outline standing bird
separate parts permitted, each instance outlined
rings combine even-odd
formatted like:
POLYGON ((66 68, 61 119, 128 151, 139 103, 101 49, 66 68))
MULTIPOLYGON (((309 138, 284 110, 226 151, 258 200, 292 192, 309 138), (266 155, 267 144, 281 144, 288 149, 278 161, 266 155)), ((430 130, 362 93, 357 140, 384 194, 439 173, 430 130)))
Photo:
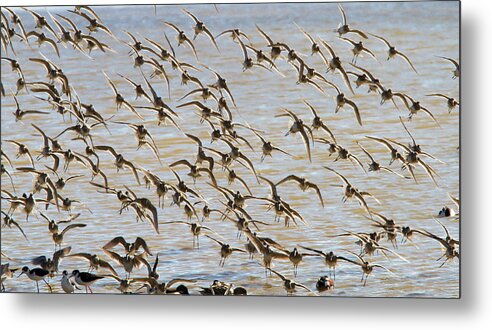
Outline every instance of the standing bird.
POLYGON ((43 281, 48 287, 51 293, 52 290, 50 285, 46 282, 45 277, 49 275, 50 272, 41 268, 38 268, 30 269, 26 266, 22 267, 22 272, 16 277, 19 277, 24 274, 26 274, 30 280, 35 281, 36 283, 37 289, 37 293, 39 293, 39 281, 43 281))
POLYGON ((74 280, 71 279, 67 271, 65 269, 62 273, 61 285, 62 289, 65 293, 70 294, 75 292, 75 290, 80 290, 80 288, 78 288, 74 280))
POLYGON ((74 277, 76 285, 77 284, 85 287, 86 291, 87 294, 88 292, 93 293, 92 289, 89 287, 97 281, 104 278, 104 276, 100 276, 87 272, 81 272, 78 270, 74 270, 71 276, 69 277, 74 277))
POLYGON ((328 278, 328 276, 321 276, 317 282, 316 283, 316 287, 319 292, 323 292, 334 288, 334 280, 328 278))

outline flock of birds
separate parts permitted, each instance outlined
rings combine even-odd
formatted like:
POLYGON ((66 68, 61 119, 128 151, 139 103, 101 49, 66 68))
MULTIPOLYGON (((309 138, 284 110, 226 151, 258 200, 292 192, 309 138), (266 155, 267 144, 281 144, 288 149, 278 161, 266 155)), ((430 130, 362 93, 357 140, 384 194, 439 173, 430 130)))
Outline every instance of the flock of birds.
MULTIPOLYGON (((281 124, 289 122, 288 135, 300 136, 306 149, 301 161, 311 164, 314 144, 325 145, 336 161, 353 163, 364 176, 368 171, 390 176, 406 184, 417 184, 416 171, 423 171, 437 187, 439 174, 429 162, 441 162, 419 145, 405 123, 421 113, 440 126, 433 113, 410 95, 392 90, 365 68, 357 64, 358 56, 368 55, 377 62, 379 57, 363 43, 370 38, 378 39, 386 48, 388 61, 398 58, 408 64, 408 74, 419 74, 409 57, 384 37, 353 28, 340 5, 341 22, 333 35, 350 44, 353 60, 345 64, 327 41, 316 37, 297 26, 310 45, 311 55, 302 54, 257 26, 256 31, 266 42, 254 45, 246 33, 236 28, 213 32, 192 12, 182 9, 194 24, 191 32, 168 21, 162 21, 164 43, 125 30, 125 39, 117 37, 90 6, 77 6, 66 14, 44 16, 32 9, 2 7, 1 30, 3 53, 1 60, 17 74, 17 81, 7 83, 16 87, 7 91, 2 80, 2 98, 13 98, 15 120, 26 123, 21 129, 33 137, 28 145, 5 137, 13 127, 7 127, 2 133, 2 150, 5 143, 16 148, 16 154, 1 153, 3 236, 15 234, 14 228, 28 241, 31 219, 46 222, 54 247, 53 254, 33 257, 29 266, 7 255, 8 246, 2 245, 1 290, 7 290, 8 280, 23 275, 34 281, 39 292, 39 282, 45 283, 49 292, 55 284, 68 294, 83 289, 92 293, 91 285, 104 278, 115 279, 115 287, 124 293, 188 294, 196 288, 202 295, 247 295, 247 287, 224 281, 214 280, 211 285, 200 286, 202 278, 178 278, 163 282, 158 271, 159 254, 151 251, 144 238, 138 237, 133 241, 118 236, 108 240, 101 248, 102 254, 77 252, 65 243, 90 224, 82 222, 84 212, 90 212, 81 201, 64 195, 65 186, 91 185, 95 196, 102 193, 104 202, 119 204, 115 221, 133 211, 137 222, 148 223, 158 236, 170 224, 181 225, 191 232, 194 248, 200 249, 200 235, 217 245, 220 255, 219 267, 227 267, 227 259, 249 254, 252 265, 261 264, 266 276, 277 276, 288 295, 300 289, 311 295, 335 288, 337 267, 359 267, 362 275, 361 282, 365 287, 368 277, 377 269, 395 275, 386 265, 370 260, 376 254, 409 262, 397 252, 398 247, 418 236, 434 241, 443 249, 437 268, 460 256, 460 242, 452 237, 441 218, 459 219, 459 199, 449 194, 457 209, 445 207, 435 215, 443 233, 433 233, 423 228, 412 228, 374 210, 368 199, 380 203, 371 192, 360 190, 351 183, 352 179, 332 166, 323 166, 327 178, 343 191, 332 200, 357 200, 371 226, 368 232, 345 231, 331 236, 357 240, 358 251, 344 249, 338 253, 316 249, 300 242, 292 249, 260 232, 268 226, 283 226, 300 231, 310 222, 279 193, 279 187, 298 188, 300 194, 310 194, 323 208, 328 201, 317 183, 297 174, 289 174, 276 183, 256 169, 258 162, 271 161, 279 154, 296 159, 286 148, 273 144, 266 133, 237 118, 242 109, 234 98, 234 91, 221 73, 202 63, 195 45, 195 38, 208 38, 211 46, 222 56, 217 40, 228 36, 242 54, 243 71, 254 70, 259 74, 271 74, 288 79, 277 64, 282 61, 290 64, 297 74, 295 83, 314 88, 325 98, 330 90, 335 93, 336 112, 349 107, 355 116, 354 125, 364 126, 364 119, 356 103, 350 98, 357 88, 365 86, 381 104, 390 101, 398 110, 402 106, 408 110, 408 118, 400 118, 401 128, 408 133, 410 143, 369 134, 358 145, 367 162, 337 142, 336 136, 311 102, 304 100, 305 108, 293 110, 281 107, 272 119, 281 124), (77 94, 77 77, 69 77, 52 59, 62 58, 59 47, 80 53, 90 61, 94 52, 115 53, 110 42, 126 44, 135 74, 130 77, 120 75, 135 91, 135 95, 123 94, 114 74, 103 71, 105 83, 114 95, 115 113, 106 119, 90 102, 91 95, 77 94), (150 170, 123 155, 112 145, 101 143, 114 126, 124 126, 134 133, 138 153, 152 154, 162 171, 170 171, 176 179, 164 181, 158 172, 150 170), (171 125, 176 135, 184 135, 189 143, 196 145, 196 152, 168 165, 157 144, 163 138, 143 124, 150 110, 157 116, 157 126, 171 125), (299 265, 307 257, 322 259, 329 271, 311 284, 296 282, 299 265), (225 241, 213 228, 213 220, 229 222, 237 228, 237 244, 225 241), (184 211, 182 220, 164 221, 158 216, 168 194, 172 196, 171 205, 184 211), (121 187, 114 186, 103 154, 111 158, 117 171, 116 176, 128 171, 134 177, 121 187), (198 117, 201 131, 211 138, 209 142, 181 129, 179 120, 194 121, 193 109, 198 117), (189 92, 178 97, 172 95, 169 70, 179 71, 182 85, 189 86, 189 92), (46 80, 34 82, 22 69, 26 60, 46 71, 46 80), (369 143, 388 150, 389 165, 380 164, 366 148, 369 143), (42 119, 55 113, 64 119, 58 135, 52 137, 45 133, 45 126, 60 124, 42 119), (62 260, 75 258, 87 263, 89 269, 68 271, 61 268, 62 260), (17 191, 14 173, 19 176, 33 175, 32 191, 17 191), (275 222, 261 221, 251 216, 251 208, 265 208, 275 214, 275 222), (175 53, 175 46, 187 47, 195 59, 195 63, 182 62, 175 53), (24 109, 17 96, 24 93, 38 102, 37 110, 24 109), (274 261, 289 262, 294 266, 292 275, 283 274, 274 268, 274 261), (27 45, 36 56, 20 59, 15 51, 20 44, 27 45), (308 65, 308 56, 320 57, 326 67, 320 71, 308 65), (137 194, 132 187, 143 185, 156 193, 152 198, 137 194), (20 11, 30 13, 35 27, 29 31, 19 15, 20 11), (163 96, 151 81, 154 77, 165 81, 167 86, 163 96), (214 81, 201 81, 192 72, 211 72, 214 81), (328 72, 339 74, 345 85, 339 86, 329 80, 328 72), (131 122, 116 120, 121 111, 129 111, 134 118, 131 122), (269 187, 269 196, 254 194, 254 188, 261 185, 269 187), (219 197, 204 196, 199 186, 214 190, 219 197), (57 221, 48 216, 47 210, 56 210, 61 215, 57 221), (305 123, 299 114, 311 112, 312 123, 305 123), (20 158, 28 160, 29 166, 15 166, 14 161, 20 158), (180 104, 173 109, 166 100, 174 97, 180 104), (250 151, 262 150, 260 159, 249 156, 250 151), (147 270, 145 276, 133 276, 141 267, 147 270), (168 34, 176 34, 177 46, 168 38, 168 34), (249 171, 249 182, 239 173, 249 171), (149 68, 153 72, 147 76, 141 68, 149 68), (144 100, 145 105, 137 105, 133 99, 144 100), (66 176, 75 169, 81 174, 66 176), (392 247, 382 245, 385 238, 392 247), (72 142, 71 149, 63 146, 72 142), (38 44, 43 53, 34 48, 38 44)), ((441 98, 451 112, 460 104, 454 97, 433 92, 429 97, 441 98)), ((455 59, 440 57, 452 65, 452 80, 460 77, 460 65, 455 59)))

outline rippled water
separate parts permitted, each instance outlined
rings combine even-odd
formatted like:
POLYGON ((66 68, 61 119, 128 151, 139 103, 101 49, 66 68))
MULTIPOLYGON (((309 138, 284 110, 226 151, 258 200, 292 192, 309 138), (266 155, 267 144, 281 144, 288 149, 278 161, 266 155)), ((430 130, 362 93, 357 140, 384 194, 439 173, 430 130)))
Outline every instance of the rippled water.
MULTIPOLYGON (((286 77, 257 68, 242 73, 242 51, 227 35, 219 39, 220 54, 215 50, 205 36, 200 35, 195 42, 199 59, 226 78, 238 105, 238 111, 232 110, 236 121, 246 122, 263 131, 268 139, 295 155, 294 159, 278 153, 260 164, 261 148, 254 136, 245 129, 238 130, 254 144, 256 152, 241 148, 254 162, 258 172, 276 182, 291 173, 306 177, 320 186, 326 205, 323 209, 316 197, 290 183, 279 187, 280 195, 303 215, 310 225, 286 228, 274 222, 274 215, 258 202, 249 202, 247 210, 256 219, 273 224, 263 228, 261 235, 271 237, 291 249, 298 244, 346 255, 342 249, 359 250, 353 238, 332 238, 345 231, 368 232, 374 229, 356 201, 341 203, 342 191, 337 178, 321 166, 330 166, 347 176, 354 185, 375 195, 382 203, 368 202, 371 208, 395 219, 398 224, 426 229, 441 236, 445 234, 432 217, 445 205, 452 205, 446 194, 459 195, 459 111, 448 114, 446 104, 437 98, 424 97, 430 93, 444 93, 459 98, 459 81, 451 79, 451 64, 435 56, 459 57, 459 25, 458 2, 344 3, 350 24, 365 31, 384 36, 409 56, 419 71, 417 76, 400 57, 387 62, 384 43, 372 38, 363 43, 377 54, 379 63, 368 57, 359 57, 358 64, 367 68, 394 91, 403 91, 419 100, 433 112, 440 124, 440 129, 423 113, 406 123, 420 146, 445 163, 428 161, 441 175, 437 189, 421 168, 417 169, 419 185, 384 172, 366 174, 346 161, 334 161, 335 155, 329 156, 324 145, 315 144, 312 165, 307 161, 302 140, 296 136, 283 137, 289 125, 286 118, 273 118, 284 107, 292 110, 307 122, 311 122, 311 113, 301 100, 307 100, 314 105, 341 145, 354 152, 365 164, 367 160, 354 141, 359 140, 383 164, 387 164, 389 155, 384 147, 365 139, 365 135, 393 138, 406 143, 410 142, 398 119, 407 112, 396 110, 390 102, 380 106, 378 96, 361 87, 352 98, 359 105, 364 125, 359 127, 349 107, 336 114, 332 90, 325 89, 330 96, 324 96, 310 86, 296 85, 296 71, 284 60, 278 60, 277 64, 286 77)), ((184 210, 169 206, 170 198, 159 212, 161 235, 156 235, 148 223, 136 223, 132 212, 118 213, 119 203, 114 196, 98 194, 88 182, 89 172, 75 162, 70 167, 70 174, 85 174, 84 178, 71 181, 61 194, 82 201, 93 213, 80 206, 74 211, 83 213, 77 222, 87 223, 87 227, 69 232, 63 242, 75 252, 88 252, 103 255, 101 247, 113 237, 121 235, 131 241, 137 236, 145 238, 154 254, 159 253, 159 271, 163 280, 179 277, 199 280, 193 291, 218 279, 245 286, 252 295, 285 295, 282 283, 277 277, 265 278, 262 267, 243 254, 233 255, 220 269, 218 245, 202 236, 199 249, 192 249, 191 234, 185 225, 163 225, 165 221, 185 220, 184 210)), ((185 7, 204 21, 214 35, 231 28, 238 28, 248 34, 255 45, 264 49, 266 44, 254 27, 258 24, 277 41, 283 41, 300 52, 310 65, 324 73, 324 65, 318 56, 310 56, 310 44, 293 22, 330 43, 346 64, 351 60, 350 45, 338 40, 333 30, 341 20, 336 3, 314 4, 266 4, 218 5, 219 13, 210 5, 159 6, 155 18, 152 6, 115 7, 95 7, 105 24, 121 39, 128 40, 123 30, 131 31, 139 38, 146 36, 165 45, 163 30, 171 37, 179 59, 196 64, 190 50, 185 46, 176 47, 175 33, 162 25, 161 20, 171 21, 184 29, 192 37, 192 20, 180 10, 185 7)), ((360 267, 344 263, 337 268, 337 288, 321 295, 372 296, 454 297, 459 296, 459 263, 451 261, 441 268, 436 260, 442 253, 438 242, 420 236, 413 238, 417 247, 406 244, 397 250, 409 263, 393 258, 389 261, 380 255, 371 259, 391 269, 395 275, 376 270, 369 278, 367 286, 360 285, 360 267)), ((105 70, 123 95, 134 105, 146 105, 143 100, 133 101, 133 89, 117 73, 142 81, 141 76, 128 55, 129 48, 99 32, 95 35, 110 45, 117 53, 91 53, 95 60, 91 60, 70 48, 60 47, 61 59, 46 45, 31 49, 17 42, 17 56, 28 81, 46 80, 44 69, 27 60, 42 53, 62 68, 83 102, 92 104, 106 118, 115 115, 114 120, 138 122, 137 118, 126 109, 116 112, 113 96, 101 72, 105 70)), ((53 245, 44 220, 32 217, 27 224, 20 210, 14 216, 27 233, 30 241, 25 241, 17 230, 2 228, 2 252, 26 265, 31 257, 53 253, 53 245)), ((40 150, 42 141, 29 124, 34 121, 50 136, 58 135, 68 124, 57 114, 31 116, 20 122, 15 122, 13 98, 9 96, 2 98, 2 139, 13 139, 27 144, 32 151, 40 150)), ((110 124, 111 135, 102 127, 93 128, 94 143, 111 145, 128 159, 170 181, 175 179, 167 166, 160 166, 148 149, 136 150, 137 143, 130 129, 120 125, 110 124)), ((164 165, 185 158, 192 161, 197 147, 172 126, 157 126, 154 113, 141 110, 146 125, 156 140, 164 165)), ((167 103, 182 117, 178 123, 183 130, 209 142, 208 128, 190 108, 175 109, 179 99, 194 86, 181 86, 178 72, 170 69, 172 100, 167 103)), ((157 205, 154 192, 136 184, 131 172, 124 170, 117 174, 111 157, 100 151, 102 169, 109 175, 109 185, 120 188, 126 183, 140 196, 149 197, 157 205)), ((296 280, 314 289, 317 278, 328 273, 323 259, 310 257, 302 263, 296 280)), ((242 247, 246 239, 237 240, 235 226, 214 216, 204 224, 211 227, 233 246, 242 247)), ((214 206, 218 207, 217 194, 200 177, 195 187, 184 168, 177 171, 214 206)), ((236 165, 235 169, 247 181, 255 195, 268 196, 268 186, 258 185, 248 169, 236 165)), ((49 110, 45 104, 24 91, 17 95, 22 108, 49 110)), ((18 194, 32 190, 32 178, 30 174, 13 173, 18 194)), ((35 291, 35 285, 24 277, 7 282, 8 291, 35 291)), ((2 61, 2 80, 6 91, 15 90, 16 75, 2 61)), ((113 279, 103 279, 94 286, 94 292, 117 292, 113 279)), ((15 159, 15 147, 4 142, 1 147, 13 160, 15 166, 29 166, 25 158, 15 159)), ((62 146, 83 151, 83 142, 70 140, 72 133, 63 134, 62 146)), ((86 269, 87 263, 64 258, 62 269, 86 269)), ((292 276, 292 265, 286 261, 276 261, 274 268, 287 276, 292 276)), ((87 24, 63 7, 53 7, 48 12, 68 14, 77 24, 87 24)), ((156 78, 151 82, 163 98, 167 92, 165 82, 156 78)), ((208 70, 195 73, 204 82, 213 83, 215 78, 208 70)), ((17 10, 28 30, 33 28, 33 19, 21 10, 17 10)), ((451 234, 459 237, 459 223, 445 220, 451 234)), ((326 74, 327 78, 346 90, 338 74, 326 74)), ((219 168, 214 172, 221 185, 227 185, 227 179, 219 168)), ((64 218, 51 206, 47 214, 54 219, 64 218)), ((214 143, 213 147, 227 152, 226 144, 214 143)), ((4 175, 1 188, 11 190, 4 175)), ((144 65, 144 72, 149 75, 152 70, 144 65)), ((45 8, 35 8, 39 13, 46 13, 45 8)), ((122 277, 125 270, 115 265, 122 277)), ((145 275, 144 268, 134 276, 145 275)), ((9 207, 2 200, 2 211, 9 207)), ((239 184, 230 188, 243 190, 239 184)), ((56 277, 55 291, 60 290, 56 277)))

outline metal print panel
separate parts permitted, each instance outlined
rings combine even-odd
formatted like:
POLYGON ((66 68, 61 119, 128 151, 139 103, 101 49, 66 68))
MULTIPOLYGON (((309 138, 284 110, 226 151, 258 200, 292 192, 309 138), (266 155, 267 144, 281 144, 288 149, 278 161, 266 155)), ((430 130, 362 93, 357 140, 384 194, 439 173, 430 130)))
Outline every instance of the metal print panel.
POLYGON ((1 283, 3 292, 56 293, 154 294, 458 298, 460 294, 459 138, 460 110, 460 3, 456 1, 421 2, 208 4, 2 8, 1 207, 1 283))

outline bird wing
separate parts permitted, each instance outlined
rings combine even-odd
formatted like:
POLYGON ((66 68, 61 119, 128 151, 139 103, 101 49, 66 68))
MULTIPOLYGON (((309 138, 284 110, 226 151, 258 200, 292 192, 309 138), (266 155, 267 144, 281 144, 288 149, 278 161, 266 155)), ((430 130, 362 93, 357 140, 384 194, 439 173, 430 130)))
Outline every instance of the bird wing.
POLYGON ((295 181, 300 184, 301 182, 302 184, 302 179, 299 177, 295 175, 289 175, 287 176, 278 182, 276 183, 276 187, 277 186, 288 181, 295 181))
POLYGON ((314 249, 312 248, 307 247, 303 246, 300 246, 301 248, 314 252, 318 254, 326 257, 326 253, 322 252, 324 251, 314 249))
POLYGON ((323 207, 324 207, 324 202, 322 197, 321 192, 319 188, 316 184, 309 182, 307 184, 310 189, 314 189, 315 190, 320 201, 323 207))
POLYGON ((47 136, 39 127, 32 123, 30 124, 42 135, 43 139, 43 143, 44 147, 49 147, 49 141, 47 136))
POLYGON ((107 250, 103 250, 106 255, 111 259, 121 265, 122 261, 123 258, 117 253, 112 251, 107 250))
POLYGON ((335 170, 330 168, 326 166, 322 166, 326 169, 336 174, 339 178, 343 180, 346 185, 350 185, 349 181, 342 175, 335 170))
POLYGON ((312 294, 318 295, 315 293, 309 288, 303 284, 296 282, 294 282, 295 286, 297 286, 302 288, 308 291, 309 292, 314 293, 312 294))
POLYGON ((25 239, 29 241, 28 237, 27 236, 24 231, 18 223, 12 219, 11 218, 10 223, 13 225, 18 228, 21 233, 24 237, 25 239))
POLYGON ((278 272, 268 267, 266 268, 274 273, 280 278, 284 281, 288 280, 287 279, 287 278, 278 272))
POLYGON ((58 267, 60 263, 63 258, 68 256, 71 251, 71 247, 70 246, 56 251, 53 255, 53 261, 55 266, 55 270, 58 270, 58 267))
MULTIPOLYGON (((158 214, 157 209, 154 205, 151 204, 146 206, 146 207, 152 214, 152 218, 146 217, 149 221, 153 227, 157 234, 159 234, 159 230, 158 225, 159 225, 158 218, 158 214)), ((146 250, 147 253, 148 249, 148 247, 146 250)), ((152 255, 151 253, 148 254, 152 255)))
POLYGON ((294 23, 298 28, 312 43, 312 44, 316 44, 315 40, 314 39, 310 34, 303 29, 296 23, 294 23))
POLYGON ((352 44, 354 47, 357 43, 356 42, 348 38, 344 37, 339 37, 339 39, 340 39, 347 42, 348 43, 352 44))
POLYGON ((125 239, 121 236, 117 236, 119 237, 116 237, 111 240, 102 247, 103 250, 108 250, 120 244, 127 250, 128 246, 128 244, 125 239))
MULTIPOLYGON (((58 57, 60 57, 59 50, 56 43, 53 39, 46 37, 45 42, 47 42, 52 46, 56 53, 58 57)), ((56 35, 56 33, 53 34, 56 35)))
POLYGON ((335 52, 334 51, 330 45, 325 41, 320 38, 320 40, 322 44, 329 52, 332 58, 335 58, 336 56, 335 52))
POLYGON ((69 257, 77 258, 81 259, 90 260, 92 256, 90 253, 77 253, 73 254, 70 254, 65 257, 71 258, 69 257))
POLYGON ((354 113, 358 122, 360 126, 362 126, 362 122, 359 109, 358 108, 356 104, 352 100, 346 99, 345 102, 346 103, 352 107, 354 111, 354 113))
POLYGON ((314 117, 318 117, 317 113, 314 107, 309 103, 305 100, 302 101, 310 108, 310 109, 314 117))
POLYGON ((380 143, 386 146, 386 148, 390 151, 396 150, 395 149, 389 142, 384 139, 369 136, 365 136, 365 137, 380 143))
POLYGON ((358 158, 358 157, 352 154, 349 154, 348 157, 350 161, 355 160, 356 162, 361 168, 365 173, 366 171, 363 165, 359 159, 358 158))
POLYGON ((380 36, 370 33, 368 33, 372 36, 382 41, 386 44, 388 48, 391 48, 392 47, 390 43, 384 38, 380 36))
POLYGON ((375 161, 371 154, 357 141, 356 142, 361 149, 368 157, 371 161, 373 164, 375 161))
POLYGON ((193 166, 188 160, 184 159, 177 161, 169 165, 169 167, 174 167, 180 165, 185 165, 189 167, 190 168, 194 167, 193 166))
POLYGON ((225 244, 222 242, 208 235, 205 235, 206 237, 214 241, 220 245, 220 246, 224 246, 225 244))
POLYGON ((179 283, 194 283, 198 282, 196 280, 192 280, 186 279, 177 278, 169 281, 166 285, 166 289, 170 287, 174 284, 179 283))
POLYGON ((123 162, 123 164, 130 168, 136 180, 139 185, 141 184, 140 181, 137 171, 137 170, 133 163, 129 161, 124 159, 123 162))
POLYGON ((118 95, 118 92, 115 85, 107 75, 104 71, 102 71, 112 90, 115 95, 118 95))
POLYGON ((340 4, 339 6, 338 4, 338 8, 342 16, 342 24, 345 25, 347 24, 347 21, 345 12, 340 4))
POLYGON ((350 29, 350 33, 351 32, 355 33, 361 36, 362 38, 367 39, 368 39, 367 35, 362 31, 357 29, 350 29))
POLYGON ((76 228, 82 228, 88 226, 85 224, 71 224, 66 227, 65 227, 61 233, 61 235, 63 235, 70 230, 76 228))
POLYGON ((41 256, 31 259, 31 263, 34 265, 41 265, 47 261, 47 257, 45 256, 41 256))
POLYGON ((137 237, 134 244, 135 244, 135 248, 137 251, 139 247, 142 247, 144 250, 148 255, 152 256, 152 254, 149 249, 147 244, 143 238, 139 237, 137 237))
POLYGON ((350 81, 346 72, 342 66, 340 65, 338 69, 339 73, 341 74, 344 81, 347 86, 352 93, 353 94, 355 94, 351 85, 350 81))
POLYGON ((410 66, 413 70, 414 71, 418 74, 418 72, 413 64, 408 57, 404 53, 397 51, 396 51, 398 55, 402 57, 410 66))
POLYGON ((195 47, 193 43, 190 39, 186 37, 185 42, 189 44, 197 61, 198 63, 199 61, 195 47))
POLYGON ((309 138, 304 128, 301 128, 300 133, 304 143, 308 156, 310 163, 311 161, 311 151, 309 138))
POLYGON ((278 196, 276 186, 273 182, 266 178, 260 175, 258 177, 269 184, 272 196, 278 196))
POLYGON ((439 56, 437 56, 448 61, 452 63, 457 67, 455 68, 459 68, 459 63, 455 60, 451 58, 439 56))
POLYGON ((267 42, 268 44, 268 46, 273 45, 273 42, 271 38, 257 25, 256 24, 256 28, 257 30, 267 42))
POLYGON ((119 156, 118 155, 118 154, 113 147, 104 145, 100 145, 98 146, 94 146, 93 149, 96 150, 108 151, 109 152, 115 157, 119 156))
POLYGON ((208 28, 204 26, 203 32, 207 35, 217 50, 220 52, 220 51, 215 39, 212 34, 208 28))
POLYGON ((420 110, 422 110, 424 112, 440 127, 440 124, 439 123, 432 113, 426 108, 421 106, 420 110))

